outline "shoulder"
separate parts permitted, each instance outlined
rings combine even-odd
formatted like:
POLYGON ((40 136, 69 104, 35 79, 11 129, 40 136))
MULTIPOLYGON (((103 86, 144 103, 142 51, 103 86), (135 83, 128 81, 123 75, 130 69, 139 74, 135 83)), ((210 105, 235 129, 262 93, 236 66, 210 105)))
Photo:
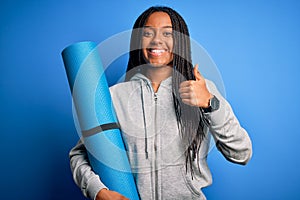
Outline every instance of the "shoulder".
POLYGON ((110 87, 109 89, 112 96, 117 96, 127 94, 139 88, 139 81, 127 81, 129 82, 124 82, 116 84, 110 87))

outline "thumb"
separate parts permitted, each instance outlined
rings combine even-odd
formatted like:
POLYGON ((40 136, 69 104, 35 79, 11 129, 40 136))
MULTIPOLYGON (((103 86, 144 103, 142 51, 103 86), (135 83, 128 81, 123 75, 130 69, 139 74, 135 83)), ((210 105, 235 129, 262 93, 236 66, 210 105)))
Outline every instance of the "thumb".
POLYGON ((193 72, 196 79, 196 81, 198 81, 202 79, 202 76, 198 70, 198 65, 197 63, 194 67, 193 72))

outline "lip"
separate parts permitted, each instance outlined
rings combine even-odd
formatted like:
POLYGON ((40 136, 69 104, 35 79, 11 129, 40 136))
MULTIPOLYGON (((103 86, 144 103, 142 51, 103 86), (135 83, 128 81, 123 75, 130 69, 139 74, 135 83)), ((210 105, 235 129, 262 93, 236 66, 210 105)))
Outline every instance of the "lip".
POLYGON ((167 49, 159 48, 147 48, 147 53, 150 55, 155 57, 160 56, 165 53, 168 52, 167 49))

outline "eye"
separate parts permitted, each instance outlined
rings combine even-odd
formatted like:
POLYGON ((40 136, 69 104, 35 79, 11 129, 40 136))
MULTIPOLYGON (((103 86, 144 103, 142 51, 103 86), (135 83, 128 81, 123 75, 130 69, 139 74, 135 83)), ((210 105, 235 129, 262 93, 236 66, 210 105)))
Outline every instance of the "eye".
POLYGON ((154 35, 153 31, 149 30, 144 30, 143 32, 143 36, 146 37, 152 37, 154 35))
POLYGON ((172 35, 172 31, 164 31, 163 34, 164 37, 172 37, 173 33, 172 35))

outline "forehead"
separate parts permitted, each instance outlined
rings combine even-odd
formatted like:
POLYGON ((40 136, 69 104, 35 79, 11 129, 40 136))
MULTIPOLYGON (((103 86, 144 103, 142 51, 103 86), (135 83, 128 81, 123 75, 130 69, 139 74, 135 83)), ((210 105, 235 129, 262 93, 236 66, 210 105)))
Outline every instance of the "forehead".
POLYGON ((145 24, 145 26, 155 27, 159 28, 160 27, 172 27, 172 23, 170 17, 167 13, 163 12, 153 12, 148 18, 145 24))

